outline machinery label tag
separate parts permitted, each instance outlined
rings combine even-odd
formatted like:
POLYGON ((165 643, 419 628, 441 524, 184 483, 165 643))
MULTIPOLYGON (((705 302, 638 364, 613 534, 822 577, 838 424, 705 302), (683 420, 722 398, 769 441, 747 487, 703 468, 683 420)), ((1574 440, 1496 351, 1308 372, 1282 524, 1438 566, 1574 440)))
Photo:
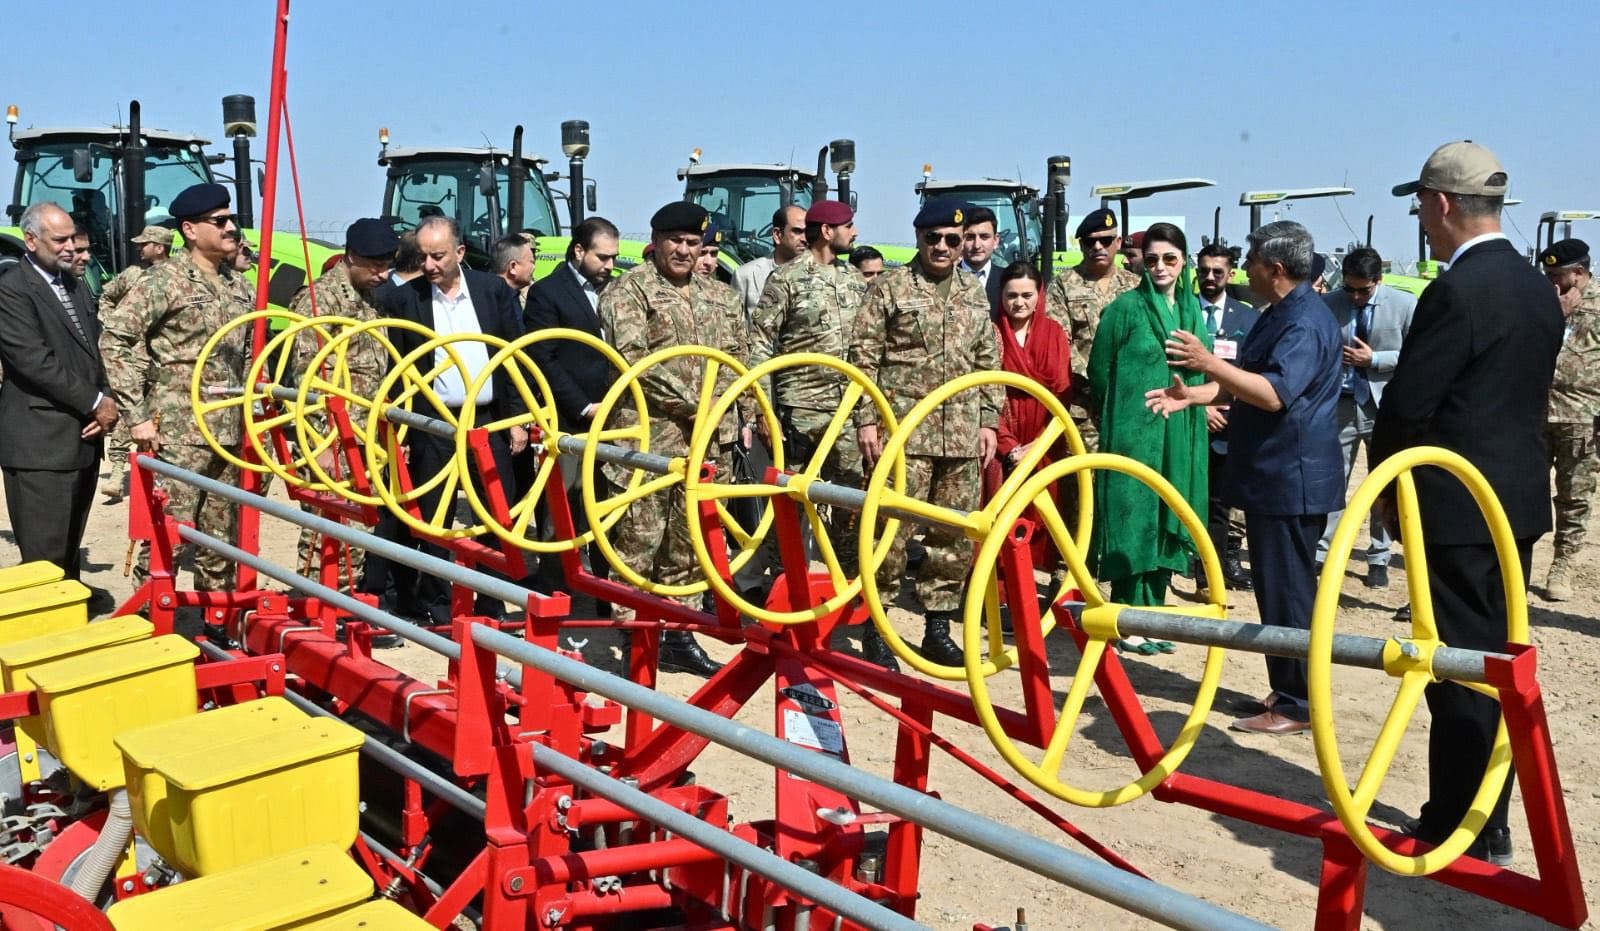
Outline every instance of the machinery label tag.
POLYGON ((833 710, 837 706, 834 702, 821 694, 816 688, 808 683, 798 683, 792 686, 782 689, 783 694, 793 701, 809 714, 818 715, 825 714, 833 710))

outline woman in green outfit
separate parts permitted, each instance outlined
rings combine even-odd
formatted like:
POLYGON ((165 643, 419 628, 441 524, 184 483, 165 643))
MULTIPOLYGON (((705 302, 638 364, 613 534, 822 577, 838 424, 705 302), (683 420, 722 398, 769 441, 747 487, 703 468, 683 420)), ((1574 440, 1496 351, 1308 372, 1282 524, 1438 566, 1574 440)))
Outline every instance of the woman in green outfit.
MULTIPOLYGON (((1207 430, 1203 411, 1193 407, 1163 420, 1145 407, 1145 392, 1179 377, 1188 385, 1203 381, 1199 374, 1169 367, 1163 342, 1178 328, 1198 335, 1207 342, 1183 232, 1171 223, 1156 223, 1144 233, 1142 285, 1112 301, 1100 317, 1088 365, 1089 410, 1097 412, 1101 451, 1126 456, 1153 468, 1171 483, 1205 523, 1207 500, 1207 430)), ((1172 573, 1184 571, 1195 545, 1178 520, 1151 489, 1130 476, 1104 471, 1095 474, 1094 521, 1087 566, 1097 579, 1110 582, 1113 602, 1139 606, 1163 605, 1172 573)), ((1174 650, 1170 643, 1127 637, 1117 648, 1146 655, 1174 650)))

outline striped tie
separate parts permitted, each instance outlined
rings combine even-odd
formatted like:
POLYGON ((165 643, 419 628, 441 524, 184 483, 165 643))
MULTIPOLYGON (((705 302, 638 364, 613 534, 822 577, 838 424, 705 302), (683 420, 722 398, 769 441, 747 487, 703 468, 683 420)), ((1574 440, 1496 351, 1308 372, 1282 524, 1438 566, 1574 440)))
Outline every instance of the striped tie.
POLYGON ((88 339, 87 334, 79 318, 78 313, 71 295, 66 289, 60 277, 53 277, 51 281, 52 286, 74 328, 82 340, 87 343, 88 339))

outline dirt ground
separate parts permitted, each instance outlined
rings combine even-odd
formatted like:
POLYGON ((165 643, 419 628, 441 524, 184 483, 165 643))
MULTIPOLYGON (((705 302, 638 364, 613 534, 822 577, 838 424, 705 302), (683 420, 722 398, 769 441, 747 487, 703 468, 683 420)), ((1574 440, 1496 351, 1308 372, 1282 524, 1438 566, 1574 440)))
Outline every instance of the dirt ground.
MULTIPOLYGON (((1083 810, 1047 798, 1049 805, 1156 880, 1259 920, 1283 927, 1308 927, 1313 921, 1320 856, 1319 844, 1146 797, 1117 809, 1083 810)), ((1554 605, 1540 597, 1551 548, 1547 536, 1535 550, 1530 611, 1534 640, 1541 652, 1541 681, 1589 902, 1600 901, 1600 794, 1587 770, 1600 755, 1600 659, 1595 640, 1600 610, 1593 588, 1600 575, 1592 559, 1580 568, 1577 599, 1554 605)), ((1142 927, 1142 919, 929 832, 926 836, 919 920, 941 929, 970 929, 975 921, 1009 925, 1020 905, 1034 929, 1142 927)), ((1229 732, 1230 705, 1268 692, 1262 659, 1238 653, 1229 659, 1208 725, 1183 770, 1327 807, 1309 734, 1277 738, 1229 732)), ((1375 868, 1369 872, 1365 928, 1533 928, 1545 923, 1426 880, 1398 878, 1375 868)), ((1189 709, 1203 660, 1202 648, 1181 645, 1175 655, 1129 659, 1130 674, 1164 739, 1171 739, 1189 709)), ((1357 772, 1389 706, 1396 684, 1378 672, 1343 670, 1336 679, 1337 725, 1347 772, 1357 772)), ((1103 705, 1092 695, 1068 755, 1067 777, 1075 784, 1106 789, 1138 775, 1103 705)), ((945 799, 1074 850, 1083 849, 946 755, 935 752, 931 784, 945 799)), ((771 770, 713 745, 694 766, 700 783, 726 794, 738 821, 771 816, 774 779, 771 770)), ((1364 560, 1357 554, 1343 584, 1340 630, 1385 637, 1404 630, 1390 618, 1405 599, 1404 561, 1396 554, 1390 587, 1376 592, 1363 586, 1364 560)), ((1416 813, 1426 794, 1426 710, 1416 715, 1372 813, 1385 824, 1416 813)), ((96 506, 86 540, 89 582, 124 598, 133 586, 122 574, 126 537, 126 505, 96 506)), ((887 776, 896 732, 892 720, 841 689, 852 763, 887 776)), ((1003 774, 1011 771, 977 728, 941 719, 941 732, 1003 774)), ((380 654, 380 658, 423 678, 442 673, 444 664, 415 646, 380 654)), ((293 564, 294 530, 268 519, 264 528, 265 551, 281 564, 293 564)), ((1077 656, 1063 634, 1051 638, 1058 696, 1065 694, 1077 656)), ((1511 810, 1518 869, 1534 869, 1519 793, 1511 810)), ((740 718, 770 732, 773 696, 763 689, 740 718)), ((591 662, 612 667, 621 655, 598 637, 584 650, 591 662)), ((921 639, 920 621, 899 607, 892 612, 897 627, 912 643, 921 639)), ((0 565, 15 563, 16 553, 5 513, 0 509, 0 565)), ((690 676, 667 674, 662 689, 687 696, 699 682, 690 676)), ((1256 619, 1251 595, 1233 595, 1232 618, 1256 619)), ((993 683, 997 702, 1016 699, 1014 676, 993 683)), ((716 644, 711 652, 726 659, 736 648, 716 644)), ((1179 579, 1179 604, 1193 584, 1179 579)))

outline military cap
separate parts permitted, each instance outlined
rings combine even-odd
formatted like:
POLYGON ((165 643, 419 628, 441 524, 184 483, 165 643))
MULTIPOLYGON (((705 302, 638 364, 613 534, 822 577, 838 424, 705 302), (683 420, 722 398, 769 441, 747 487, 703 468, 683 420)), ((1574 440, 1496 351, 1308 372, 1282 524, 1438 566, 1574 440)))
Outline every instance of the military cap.
POLYGON ((345 253, 364 258, 390 258, 398 251, 399 239, 390 223, 377 218, 362 218, 355 221, 348 227, 345 239, 345 253))
POLYGON ((710 224, 708 212, 702 206, 686 201, 674 201, 660 208, 651 218, 650 225, 653 232, 691 232, 702 235, 710 224))
POLYGON ((1396 196, 1409 196, 1424 188, 1431 190, 1463 195, 1504 196, 1507 190, 1508 181, 1505 170, 1492 152, 1483 146, 1467 140, 1448 143, 1435 150, 1424 164, 1418 180, 1394 186, 1391 192, 1396 196))
POLYGON ((1554 243, 1541 252, 1538 258, 1539 266, 1543 269, 1550 269, 1579 264, 1589 257, 1589 247, 1586 242, 1575 238, 1567 238, 1554 243))
POLYGON ((714 222, 709 222, 702 233, 702 246, 715 246, 720 247, 724 240, 725 236, 724 230, 714 222))
POLYGON ((173 242, 174 235, 172 231, 160 226, 148 225, 136 236, 129 240, 134 243, 152 243, 170 247, 173 242))
POLYGON ((966 202, 956 197, 946 196, 928 200, 922 207, 914 219, 914 228, 921 229, 963 225, 965 219, 965 215, 969 207, 966 202))
POLYGON ((1327 269, 1327 259, 1323 254, 1314 252, 1310 280, 1315 281, 1323 278, 1327 269))
POLYGON ((812 204, 806 212, 805 219, 806 224, 822 224, 838 226, 849 224, 853 219, 853 212, 847 204, 834 200, 820 200, 812 204))
POLYGON ((170 204, 169 211, 173 217, 181 220, 197 217, 210 211, 229 206, 230 202, 228 187, 217 183, 202 183, 188 187, 178 194, 170 204))
POLYGON ((1145 239, 1145 231, 1137 231, 1127 236, 1125 242, 1125 247, 1130 246, 1136 249, 1142 249, 1145 239))
POLYGON ((1112 210, 1102 207, 1088 213, 1080 222, 1076 229, 1075 236, 1080 239, 1085 236, 1110 230, 1115 230, 1118 226, 1118 220, 1116 215, 1112 210))

